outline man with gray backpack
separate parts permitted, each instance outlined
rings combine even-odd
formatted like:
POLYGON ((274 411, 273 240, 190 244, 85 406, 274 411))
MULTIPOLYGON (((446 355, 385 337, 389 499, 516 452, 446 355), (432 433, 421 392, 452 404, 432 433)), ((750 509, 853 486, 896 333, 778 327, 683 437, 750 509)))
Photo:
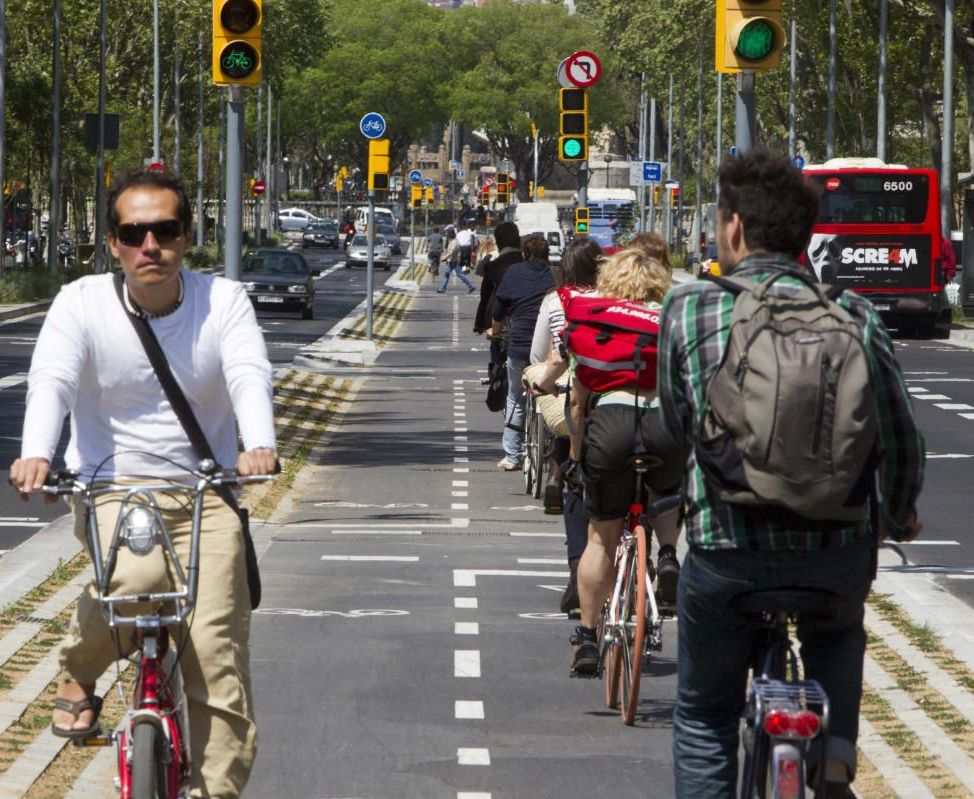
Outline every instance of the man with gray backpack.
POLYGON ((808 242, 818 211, 818 196, 787 159, 756 150, 727 160, 721 167, 717 227, 718 258, 724 277, 686 283, 669 292, 660 323, 658 391, 663 427, 689 451, 684 487, 689 555, 685 558, 678 590, 679 633, 678 690, 673 743, 677 797, 709 798, 736 794, 738 731, 758 625, 732 609, 734 597, 754 591, 801 587, 833 592, 839 609, 831 618, 804 618, 797 629, 806 678, 820 681, 830 700, 830 732, 824 767, 828 797, 852 797, 848 784, 854 779, 865 638, 862 608, 875 572, 878 538, 912 539, 921 529, 915 509, 922 482, 924 446, 888 333, 871 303, 855 293, 817 284, 797 259, 808 242))

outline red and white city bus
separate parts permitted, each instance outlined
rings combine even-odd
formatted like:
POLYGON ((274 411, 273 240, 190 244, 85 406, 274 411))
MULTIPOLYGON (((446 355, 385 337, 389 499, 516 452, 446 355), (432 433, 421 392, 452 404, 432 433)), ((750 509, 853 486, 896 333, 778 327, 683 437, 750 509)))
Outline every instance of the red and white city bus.
POLYGON ((942 261, 943 241, 940 222, 938 173, 934 170, 887 164, 876 158, 837 158, 820 165, 805 166, 804 175, 821 190, 819 217, 804 258, 821 282, 847 287, 867 296, 884 316, 896 320, 896 324, 908 322, 928 331, 940 320, 950 320, 950 308, 944 289, 945 279, 942 261))

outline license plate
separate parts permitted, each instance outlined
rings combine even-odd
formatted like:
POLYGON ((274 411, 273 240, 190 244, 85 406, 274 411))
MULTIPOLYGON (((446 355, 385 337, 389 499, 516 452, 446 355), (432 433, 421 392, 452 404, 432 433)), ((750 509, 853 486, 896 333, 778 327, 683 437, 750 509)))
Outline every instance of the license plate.
POLYGON ((874 302, 873 304, 875 309, 878 311, 890 311, 893 307, 892 303, 878 303, 874 302))
POLYGON ((266 295, 259 295, 256 300, 260 303, 281 304, 284 302, 284 298, 282 297, 266 295))

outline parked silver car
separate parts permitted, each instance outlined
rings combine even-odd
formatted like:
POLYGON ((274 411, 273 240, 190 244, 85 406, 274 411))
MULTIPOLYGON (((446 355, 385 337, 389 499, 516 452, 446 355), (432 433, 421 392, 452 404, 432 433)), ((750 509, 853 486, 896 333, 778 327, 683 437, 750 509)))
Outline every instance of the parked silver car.
MULTIPOLYGON (((345 267, 349 268, 356 265, 367 266, 368 258, 368 240, 364 234, 356 234, 349 245, 346 256, 345 267)), ((376 268, 382 268, 386 271, 391 271, 391 258, 392 254, 390 246, 382 242, 377 237, 374 248, 373 259, 376 268)))
POLYGON ((279 210, 278 217, 278 226, 281 231, 290 231, 303 230, 313 223, 319 221, 317 217, 305 210, 300 208, 288 208, 279 210))

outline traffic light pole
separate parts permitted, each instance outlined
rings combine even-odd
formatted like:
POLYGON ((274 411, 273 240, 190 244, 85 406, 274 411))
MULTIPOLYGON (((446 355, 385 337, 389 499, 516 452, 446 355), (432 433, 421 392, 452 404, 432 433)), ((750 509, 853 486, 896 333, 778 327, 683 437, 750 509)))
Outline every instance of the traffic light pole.
POLYGON ((737 154, 742 154, 752 149, 754 141, 755 115, 755 73, 751 71, 743 71, 737 74, 737 88, 735 102, 735 145, 737 154))
POLYGON ((227 107, 226 205, 226 228, 224 244, 225 267, 224 274, 227 279, 239 281, 241 272, 242 215, 243 169, 242 157, 244 137, 244 104, 242 86, 230 86, 227 107))
POLYGON ((373 342, 373 301, 374 279, 375 215, 375 190, 368 190, 368 214, 367 229, 368 233, 367 258, 366 315, 366 341, 373 342))
POLYGON ((415 271, 415 249, 416 245, 415 238, 415 211, 410 200, 410 236, 411 240, 410 249, 410 267, 413 275, 415 271))

